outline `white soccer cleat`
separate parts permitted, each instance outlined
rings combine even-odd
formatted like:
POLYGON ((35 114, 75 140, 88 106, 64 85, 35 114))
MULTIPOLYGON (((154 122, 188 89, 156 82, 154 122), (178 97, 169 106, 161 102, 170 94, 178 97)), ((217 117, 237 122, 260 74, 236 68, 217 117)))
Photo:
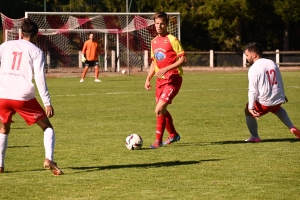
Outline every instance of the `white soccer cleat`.
POLYGON ((95 82, 101 82, 101 80, 97 79, 95 79, 95 82))
POLYGON ((84 82, 84 79, 81 79, 80 82, 84 82))

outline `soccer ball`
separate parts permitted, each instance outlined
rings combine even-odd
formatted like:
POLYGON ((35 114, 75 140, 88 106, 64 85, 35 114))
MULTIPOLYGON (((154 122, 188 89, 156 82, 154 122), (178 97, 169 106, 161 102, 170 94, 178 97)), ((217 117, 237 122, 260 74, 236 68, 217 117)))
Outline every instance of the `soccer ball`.
POLYGON ((121 72, 122 74, 126 74, 126 70, 124 68, 121 72))
POLYGON ((132 150, 138 150, 142 148, 143 142, 142 137, 137 134, 133 133, 135 134, 132 134, 128 136, 127 137, 125 141, 125 146, 126 144, 127 149, 132 150))

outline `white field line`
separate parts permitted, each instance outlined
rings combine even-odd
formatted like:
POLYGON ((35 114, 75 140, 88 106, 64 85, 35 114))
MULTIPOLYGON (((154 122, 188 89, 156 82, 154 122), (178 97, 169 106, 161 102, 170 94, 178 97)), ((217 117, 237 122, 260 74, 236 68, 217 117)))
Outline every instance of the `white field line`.
POLYGON ((56 95, 52 95, 50 96, 54 96, 63 97, 61 96, 65 97, 69 97, 68 96, 72 97, 77 96, 92 96, 98 94, 96 93, 92 93, 88 94, 71 94, 59 95, 61 94, 56 95))
MULTIPOLYGON (((69 97, 84 96, 88 96, 99 95, 99 93, 88 93, 86 94, 65 94, 61 95, 61 94, 56 95, 52 95, 50 96, 65 97, 69 97)), ((144 91, 146 92, 113 92, 105 93, 105 94, 109 95, 113 95, 130 94, 138 94, 151 93, 148 91, 144 91)), ((213 89, 207 89, 205 90, 212 91, 216 91, 233 90, 246 90, 249 88, 230 88, 232 89, 224 88, 215 88, 213 89)), ((197 92, 204 91, 204 89, 199 89, 195 90, 180 90, 180 92, 197 92)), ((299 89, 300 87, 300 86, 288 86, 284 88, 295 88, 299 89)))
POLYGON ((146 92, 114 92, 110 93, 105 93, 109 95, 123 94, 135 94, 148 93, 146 92))

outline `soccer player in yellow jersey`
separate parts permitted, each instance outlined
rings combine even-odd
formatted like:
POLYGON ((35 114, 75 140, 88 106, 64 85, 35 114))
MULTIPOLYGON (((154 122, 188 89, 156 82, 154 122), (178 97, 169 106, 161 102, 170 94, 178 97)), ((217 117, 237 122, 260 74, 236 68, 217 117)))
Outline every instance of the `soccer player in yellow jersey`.
POLYGON ((94 38, 94 34, 90 32, 89 36, 89 40, 87 40, 84 44, 82 51, 82 53, 84 56, 86 60, 85 63, 85 68, 82 74, 82 78, 81 78, 80 82, 83 82, 89 67, 95 66, 95 82, 102 82, 98 79, 99 73, 99 68, 98 55, 100 55, 101 54, 100 47, 98 43, 94 38))
POLYGON ((151 41, 151 56, 152 62, 145 82, 145 86, 146 90, 150 90, 152 86, 151 87, 150 81, 153 76, 156 76, 156 105, 155 109, 156 117, 156 139, 154 143, 149 148, 158 148, 164 145, 168 145, 172 143, 180 140, 180 136, 177 132, 173 123, 172 117, 167 108, 179 91, 182 83, 182 75, 183 71, 181 66, 186 60, 185 54, 183 49, 178 39, 172 35, 167 32, 167 29, 169 21, 168 15, 164 12, 159 12, 154 15, 154 22, 156 30, 158 35, 151 41), (168 139, 164 142, 162 142, 164 132, 165 128, 168 131, 169 135, 168 139))

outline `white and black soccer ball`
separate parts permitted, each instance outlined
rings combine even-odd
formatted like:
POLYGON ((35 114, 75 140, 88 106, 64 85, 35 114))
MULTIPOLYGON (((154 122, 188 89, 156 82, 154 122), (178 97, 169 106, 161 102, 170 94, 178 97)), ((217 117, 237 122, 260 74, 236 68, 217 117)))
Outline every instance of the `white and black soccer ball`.
POLYGON ((122 70, 121 71, 122 74, 126 74, 126 70, 124 69, 122 70))
POLYGON ((125 144, 127 148, 127 149, 132 150, 138 150, 142 148, 143 142, 142 137, 137 134, 134 133, 126 137, 125 144))

